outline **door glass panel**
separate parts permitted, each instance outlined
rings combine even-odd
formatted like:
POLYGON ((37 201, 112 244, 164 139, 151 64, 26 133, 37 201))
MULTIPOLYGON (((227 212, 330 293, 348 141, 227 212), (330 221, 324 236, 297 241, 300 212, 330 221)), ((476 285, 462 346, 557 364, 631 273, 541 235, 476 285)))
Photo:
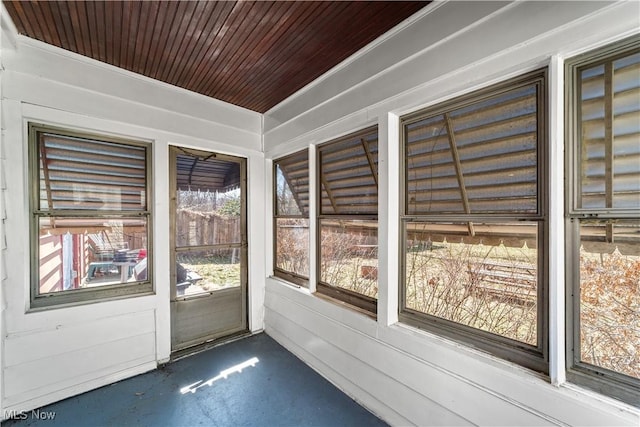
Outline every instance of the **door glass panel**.
POLYGON ((178 187, 176 197, 176 247, 187 247, 237 243, 241 243, 241 223, 240 218, 241 204, 238 163, 212 158, 204 159, 186 155, 177 155, 178 167, 178 187))
POLYGON ((176 296, 185 296, 201 294, 240 286, 241 280, 241 270, 240 266, 241 248, 234 248, 181 251, 176 254, 176 296))

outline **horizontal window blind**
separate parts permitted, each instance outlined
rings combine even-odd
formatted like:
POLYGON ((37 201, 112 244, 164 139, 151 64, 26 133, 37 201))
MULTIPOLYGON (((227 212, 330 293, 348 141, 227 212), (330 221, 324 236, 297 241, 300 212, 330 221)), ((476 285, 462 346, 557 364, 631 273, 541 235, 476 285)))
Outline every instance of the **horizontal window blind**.
POLYGON ((580 173, 577 205, 577 209, 627 209, 640 207, 640 178, 637 165, 640 164, 640 122, 637 117, 640 110, 640 54, 634 54, 603 64, 583 68, 578 71, 581 122, 580 173))
POLYGON ((307 215, 309 202, 309 171, 308 152, 304 150, 276 161, 276 215, 307 215))
POLYGON ((536 213, 538 209, 537 200, 538 83, 506 91, 498 95, 443 113, 421 119, 407 125, 405 129, 407 215, 454 213, 469 213, 519 212, 536 213))
POLYGON ((49 133, 41 133, 38 142, 38 154, 40 173, 39 187, 40 191, 39 206, 40 210, 95 210, 146 211, 146 149, 142 147, 71 137, 61 136, 49 133))
POLYGON ((377 184, 378 162, 378 141, 377 130, 373 130, 322 146, 318 149, 319 157, 321 196, 320 214, 377 214, 378 192, 377 184))

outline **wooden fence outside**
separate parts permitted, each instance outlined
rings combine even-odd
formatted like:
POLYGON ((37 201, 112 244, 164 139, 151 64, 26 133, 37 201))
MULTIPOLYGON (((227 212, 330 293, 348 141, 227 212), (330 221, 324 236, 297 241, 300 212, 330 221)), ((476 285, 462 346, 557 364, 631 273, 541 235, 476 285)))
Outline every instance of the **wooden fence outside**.
POLYGON ((176 244, 179 246, 197 246, 232 243, 237 243, 241 241, 240 217, 224 217, 212 212, 204 213, 185 209, 181 209, 176 212, 176 244))

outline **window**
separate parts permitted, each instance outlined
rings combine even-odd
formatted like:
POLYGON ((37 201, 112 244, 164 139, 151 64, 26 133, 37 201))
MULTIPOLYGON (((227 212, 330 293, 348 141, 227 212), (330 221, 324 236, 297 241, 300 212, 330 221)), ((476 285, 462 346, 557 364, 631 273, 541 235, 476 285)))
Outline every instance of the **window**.
POLYGON ((32 263, 31 307, 40 307, 151 292, 150 249, 149 175, 150 145, 84 134, 32 123, 29 126, 29 147, 32 221, 31 225, 32 263))
POLYGON ((377 277, 378 260, 377 251, 378 173, 378 145, 377 126, 319 146, 317 150, 318 156, 318 276, 317 291, 375 314, 377 307, 378 282, 377 277))
POLYGON ((402 233, 400 319, 404 322, 452 337, 539 371, 548 372, 546 320, 546 261, 547 217, 545 196, 545 87, 546 71, 538 71, 402 118, 403 169, 404 179, 401 221, 402 233))
POLYGON ((640 406, 640 38, 636 38, 567 61, 567 167, 569 172, 567 214, 567 248, 568 323, 574 330, 567 338, 568 379, 640 406))
POLYGON ((289 281, 302 285, 308 285, 309 269, 309 175, 308 150, 304 150, 274 161, 274 228, 275 232, 274 251, 274 274, 289 281))

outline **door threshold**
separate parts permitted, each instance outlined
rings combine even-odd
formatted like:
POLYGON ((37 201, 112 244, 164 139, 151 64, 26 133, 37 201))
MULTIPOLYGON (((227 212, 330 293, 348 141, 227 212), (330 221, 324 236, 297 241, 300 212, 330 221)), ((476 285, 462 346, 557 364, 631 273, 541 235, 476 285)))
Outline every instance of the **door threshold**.
POLYGON ((203 343, 194 345, 183 349, 177 350, 171 353, 169 363, 171 363, 189 356, 200 353, 209 349, 223 345, 264 332, 262 330, 255 332, 247 331, 243 331, 226 336, 210 340, 203 343))

